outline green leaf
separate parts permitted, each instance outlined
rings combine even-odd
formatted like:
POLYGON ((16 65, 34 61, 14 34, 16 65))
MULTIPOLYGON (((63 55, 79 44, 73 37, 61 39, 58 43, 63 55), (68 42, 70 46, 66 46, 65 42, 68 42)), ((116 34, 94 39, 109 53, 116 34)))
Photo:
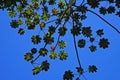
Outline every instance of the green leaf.
POLYGON ((101 14, 105 15, 107 13, 107 9, 104 7, 103 7, 99 8, 100 15, 101 14))
POLYGON ((104 49, 107 48, 109 47, 107 46, 111 43, 107 40, 109 39, 103 38, 101 39, 100 39, 99 43, 99 47, 104 49))
POLYGON ((9 11, 8 13, 11 18, 14 18, 16 16, 16 12, 14 11, 9 11))
POLYGON ((36 48, 32 48, 31 51, 32 55, 33 54, 37 53, 37 49, 36 48))
POLYGON ((31 53, 27 53, 24 55, 24 59, 27 61, 28 61, 32 60, 33 56, 31 53))
POLYGON ((84 71, 82 67, 76 67, 78 73, 81 75, 85 72, 84 71))
POLYGON ((56 4, 56 0, 50 0, 48 1, 49 5, 53 5, 56 4))
POLYGON ((45 13, 41 16, 43 20, 47 21, 50 17, 50 15, 46 13, 45 13))
POLYGON ((49 33, 51 32, 47 32, 44 36, 44 38, 43 39, 46 44, 52 44, 54 41, 54 37, 51 37, 53 36, 49 33))
POLYGON ((33 35, 31 39, 32 39, 33 44, 37 44, 41 42, 41 37, 38 35, 33 35))
POLYGON ((66 70, 63 76, 63 80, 73 80, 74 75, 72 71, 68 70, 67 72, 66 70))
POLYGON ((95 52, 96 50, 96 46, 92 45, 89 47, 89 48, 91 52, 95 52))
POLYGON ((41 65, 42 70, 47 71, 48 71, 48 70, 50 66, 49 62, 46 60, 47 61, 43 61, 41 65))
POLYGON ((21 27, 18 31, 18 34, 23 35, 25 32, 26 31, 22 28, 21 27))
POLYGON ((78 42, 78 47, 80 48, 84 48, 85 47, 86 41, 84 39, 80 39, 78 42))
POLYGON ((67 28, 65 27, 61 27, 57 30, 60 30, 58 32, 60 36, 64 36, 66 34, 67 28))
POLYGON ((49 57, 52 59, 56 59, 57 57, 57 53, 52 51, 53 52, 51 52, 49 57))
POLYGON ((63 50, 61 52, 60 50, 59 58, 60 56, 60 60, 66 60, 68 56, 68 53, 63 50))
POLYGON ((100 29, 96 31, 97 35, 101 37, 103 35, 104 35, 103 29, 100 29))
POLYGON ((75 36, 76 36, 80 35, 81 27, 79 25, 75 25, 71 30, 71 33, 75 36))
POLYGON ((97 67, 94 65, 90 65, 88 69, 90 74, 90 71, 92 73, 97 72, 97 67))
POLYGON ((18 28, 19 26, 19 25, 17 20, 13 20, 10 22, 10 26, 13 28, 18 28))
POLYGON ((33 75, 37 75, 41 70, 40 66, 37 66, 33 68, 32 71, 33 75))
POLYGON ((98 8, 99 6, 99 0, 87 0, 88 4, 92 7, 90 8, 98 8))
POLYGON ((82 33, 85 37, 89 37, 92 36, 92 32, 91 27, 82 27, 82 33))
POLYGON ((43 56, 47 55, 48 51, 46 48, 40 48, 39 52, 41 56, 43 56))
POLYGON ((62 40, 60 42, 59 40, 58 46, 62 49, 66 47, 66 42, 62 40))
POLYGON ((107 10, 108 13, 110 14, 115 12, 115 7, 111 6, 109 6, 107 10))

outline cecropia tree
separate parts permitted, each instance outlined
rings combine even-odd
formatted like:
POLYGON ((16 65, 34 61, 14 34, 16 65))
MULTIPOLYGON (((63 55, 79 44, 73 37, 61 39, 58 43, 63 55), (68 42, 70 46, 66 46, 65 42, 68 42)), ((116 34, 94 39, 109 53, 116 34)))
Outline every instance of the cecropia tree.
POLYGON ((78 66, 75 66, 76 70, 77 71, 67 70, 63 74, 63 78, 60 79, 63 80, 81 80, 81 76, 86 72, 91 73, 97 72, 98 69, 96 65, 89 65, 87 69, 85 69, 82 65, 78 49, 85 48, 85 46, 87 46, 89 50, 93 53, 98 49, 100 48, 104 49, 108 48, 110 43, 107 38, 105 38, 103 29, 99 29, 93 32, 93 31, 92 27, 88 24, 90 26, 85 26, 83 25, 83 21, 87 19, 87 13, 89 14, 90 13, 94 15, 99 18, 108 25, 110 26, 108 27, 114 30, 120 35, 120 31, 119 31, 117 26, 115 26, 110 23, 105 19, 101 16, 105 16, 111 14, 120 17, 120 0, 69 0, 19 0, 1 0, 0 3, 0 9, 4 10, 5 8, 8 12, 9 16, 14 19, 10 22, 10 24, 11 28, 18 29, 18 34, 23 35, 25 35, 26 30, 24 29, 35 31, 37 26, 38 28, 39 26, 39 33, 34 34, 30 39, 33 44, 36 45, 43 44, 39 47, 35 47, 33 48, 29 51, 25 53, 24 58, 26 61, 30 62, 34 66, 32 70, 33 75, 37 75, 38 74, 43 72, 41 71, 48 71, 50 67, 49 59, 44 61, 37 61, 40 57, 44 57, 48 56, 52 60, 56 60, 57 58, 62 61, 67 60, 70 54, 67 53, 71 53, 66 51, 65 47, 69 47, 64 39, 61 38, 65 36, 65 35, 72 35, 71 39, 73 39, 74 46, 73 47, 75 50, 75 52, 77 59, 78 66), (102 4, 107 3, 110 5, 106 7, 102 4), (74 72, 78 73, 77 77, 76 75, 75 77, 74 72), (81 39, 76 39, 77 37, 81 37, 81 39), (96 39, 99 42, 95 43, 96 39), (88 42, 91 45, 86 45, 88 42), (70 26, 66 25, 68 24, 72 25, 70 26), (69 34, 65 33, 70 32, 69 34), (41 63, 42 64, 37 64, 37 63, 41 63), (24 26, 26 27, 21 27, 24 26), (95 37, 97 36, 98 38, 95 37))

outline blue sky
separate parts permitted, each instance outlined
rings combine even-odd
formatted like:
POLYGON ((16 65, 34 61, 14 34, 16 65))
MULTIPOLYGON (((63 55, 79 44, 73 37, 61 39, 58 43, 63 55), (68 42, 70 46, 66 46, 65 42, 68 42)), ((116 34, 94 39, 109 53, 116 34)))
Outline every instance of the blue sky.
MULTIPOLYGON (((29 31, 22 36, 21 37, 18 33, 17 35, 17 30, 11 28, 9 24, 9 23, 11 19, 8 15, 6 11, 0 11, 0 45, 1 43, 0 50, 0 74, 0 80, 62 80, 62 76, 65 70, 71 69, 70 70, 75 72, 75 67, 78 66, 77 61, 72 44, 72 36, 65 36, 64 40, 68 41, 68 46, 66 49, 67 51, 71 51, 69 53, 69 58, 65 61, 61 61, 58 59, 54 61, 52 60, 50 60, 51 66, 50 70, 47 72, 42 72, 39 74, 35 76, 32 75, 32 65, 24 60, 24 53, 25 53, 31 49, 32 47, 36 47, 36 46, 32 44, 30 39, 32 35, 34 32, 29 31)), ((94 30, 96 30, 100 28, 104 28, 105 35, 104 36, 109 39, 110 43, 110 44, 109 48, 104 50, 98 48, 98 49, 95 53, 91 53, 88 48, 80 49, 79 50, 79 54, 83 67, 87 69, 88 66, 93 64, 97 66, 98 68, 98 72, 93 74, 86 73, 85 76, 87 79, 88 80, 120 80, 120 61, 120 53, 120 34, 119 34, 116 32, 110 27, 108 25, 92 14, 88 13, 88 20, 84 21, 84 25, 91 25, 94 30)), ((120 30, 120 23, 119 25, 120 18, 117 17, 112 15, 107 16, 103 17, 114 25, 120 30)), ((44 60, 47 58, 43 58, 40 60, 44 60)), ((82 79, 83 80, 84 80, 83 76, 82 79)))

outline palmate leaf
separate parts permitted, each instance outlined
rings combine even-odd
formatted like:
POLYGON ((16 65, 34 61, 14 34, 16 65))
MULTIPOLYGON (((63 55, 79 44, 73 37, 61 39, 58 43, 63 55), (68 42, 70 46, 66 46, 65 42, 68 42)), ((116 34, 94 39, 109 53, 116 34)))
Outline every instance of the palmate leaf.
POLYGON ((48 70, 50 66, 49 62, 46 60, 47 61, 43 61, 41 65, 41 69, 45 71, 49 71, 48 70))
POLYGON ((58 46, 62 49, 66 47, 66 42, 62 40, 60 42, 59 40, 58 46))
POLYGON ((10 26, 13 28, 18 28, 19 26, 19 25, 17 20, 13 20, 10 22, 10 26))
POLYGON ((38 35, 33 35, 31 39, 32 39, 33 44, 37 44, 41 42, 41 37, 38 35))
POLYGON ((103 38, 101 39, 100 39, 99 43, 99 47, 104 49, 107 48, 109 47, 107 46, 111 43, 107 40, 109 39, 103 38))
POLYGON ((105 15, 107 13, 107 9, 104 7, 103 7, 99 8, 100 15, 101 14, 105 15))
POLYGON ((94 65, 90 65, 88 68, 89 73, 92 73, 97 72, 97 67, 94 65))
POLYGON ((33 54, 37 53, 37 49, 36 48, 32 48, 31 51, 32 55, 33 54))
POLYGON ((42 57, 43 56, 47 55, 48 51, 46 48, 40 48, 39 53, 42 57))
POLYGON ((52 44, 54 41, 54 36, 53 38, 50 32, 48 32, 45 34, 43 39, 46 44, 52 44))
POLYGON ((82 27, 82 33, 85 37, 89 37, 92 36, 92 32, 91 27, 82 27))
POLYGON ((101 37, 103 35, 104 35, 103 29, 100 29, 96 31, 97 35, 101 37))
POLYGON ((8 12, 9 16, 12 18, 14 18, 16 16, 16 12, 11 10, 11 11, 8 12))
POLYGON ((67 72, 66 70, 63 76, 63 80, 73 80, 74 75, 72 71, 68 70, 67 72))
POLYGON ((33 60, 32 59, 33 57, 32 53, 27 53, 24 55, 24 59, 27 61, 33 60))
POLYGON ((52 59, 56 59, 58 55, 57 53, 52 51, 49 56, 51 60, 52 59))
POLYGON ((89 48, 91 52, 95 52, 97 50, 96 47, 97 46, 91 45, 89 48))
POLYGON ((60 60, 66 60, 68 56, 68 53, 63 50, 62 51, 61 50, 59 54, 60 60))
POLYGON ((18 31, 18 34, 23 35, 25 32, 26 31, 22 28, 21 27, 18 31))
POLYGON ((33 68, 32 71, 33 75, 37 75, 41 70, 40 66, 37 66, 33 68))
POLYGON ((88 4, 92 7, 90 8, 98 8, 99 6, 99 0, 87 0, 88 4))
POLYGON ((67 28, 65 27, 61 27, 57 30, 60 30, 58 32, 60 36, 64 36, 66 34, 67 28))
POLYGON ((109 6, 107 10, 108 13, 110 14, 115 12, 115 7, 111 6, 109 6))
POLYGON ((78 47, 80 48, 84 48, 86 44, 86 41, 84 39, 80 39, 78 42, 78 47))

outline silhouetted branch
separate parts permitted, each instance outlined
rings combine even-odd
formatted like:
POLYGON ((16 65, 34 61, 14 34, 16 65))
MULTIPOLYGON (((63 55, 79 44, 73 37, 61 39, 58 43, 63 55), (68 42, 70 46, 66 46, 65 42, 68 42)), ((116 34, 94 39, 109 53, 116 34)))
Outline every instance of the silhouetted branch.
MULTIPOLYGON (((35 59, 31 61, 31 65, 32 64, 40 57, 40 53, 35 59)), ((47 45, 46 43, 44 46, 44 49, 47 45)))
MULTIPOLYGON (((80 69, 82 67, 80 61, 80 59, 78 53, 78 49, 77 48, 75 35, 73 35, 74 43, 74 45, 75 49, 78 62, 80 69)), ((73 28, 74 26, 74 18, 73 20, 72 24, 73 22, 73 28)))
POLYGON ((93 11, 88 9, 86 10, 92 13, 97 16, 106 23, 111 27, 117 32, 120 34, 120 31, 114 26, 106 20, 96 13, 93 11))

